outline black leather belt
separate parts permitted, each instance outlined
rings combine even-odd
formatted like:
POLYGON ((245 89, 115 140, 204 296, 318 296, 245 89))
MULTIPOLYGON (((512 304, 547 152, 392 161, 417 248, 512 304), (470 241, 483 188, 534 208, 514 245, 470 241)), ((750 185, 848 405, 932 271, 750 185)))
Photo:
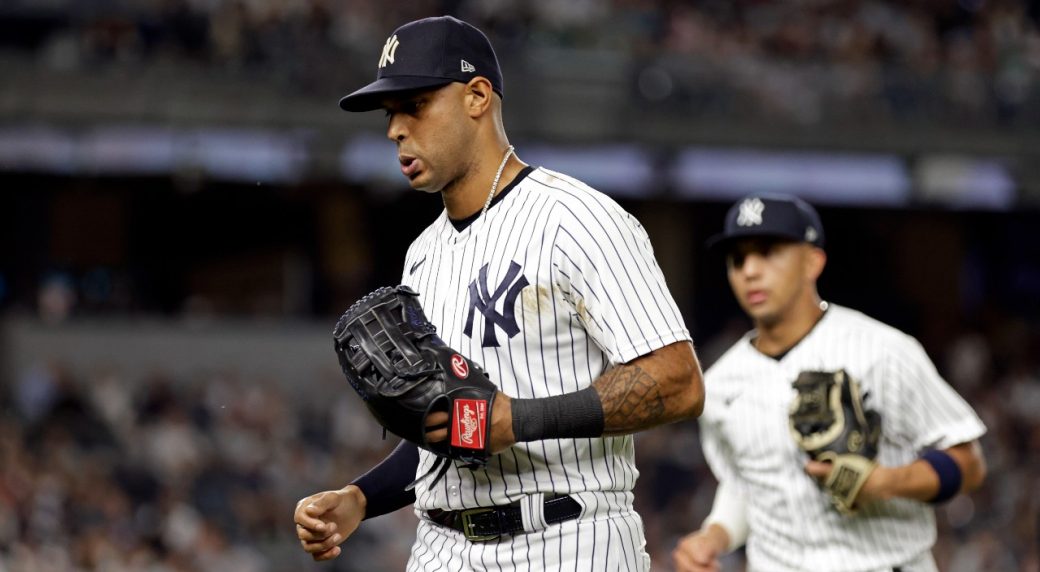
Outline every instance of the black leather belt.
MULTIPOLYGON (((519 504, 505 506, 481 507, 466 510, 446 511, 438 509, 427 511, 426 515, 431 522, 462 532, 468 540, 475 542, 494 540, 502 536, 524 532, 521 508, 519 504)), ((544 520, 550 524, 558 523, 576 518, 581 514, 582 506, 570 496, 561 496, 544 501, 544 520)))

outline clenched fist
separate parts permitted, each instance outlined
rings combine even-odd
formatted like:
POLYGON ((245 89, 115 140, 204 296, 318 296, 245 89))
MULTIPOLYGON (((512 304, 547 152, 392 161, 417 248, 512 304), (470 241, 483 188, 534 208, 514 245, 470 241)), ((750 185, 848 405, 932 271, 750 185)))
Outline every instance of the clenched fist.
POLYGON ((297 504, 294 515, 297 535, 305 551, 311 554, 315 561, 323 561, 338 557, 342 551, 339 545, 356 530, 365 514, 366 502, 365 496, 359 488, 353 485, 349 485, 340 490, 321 492, 301 499, 297 504))

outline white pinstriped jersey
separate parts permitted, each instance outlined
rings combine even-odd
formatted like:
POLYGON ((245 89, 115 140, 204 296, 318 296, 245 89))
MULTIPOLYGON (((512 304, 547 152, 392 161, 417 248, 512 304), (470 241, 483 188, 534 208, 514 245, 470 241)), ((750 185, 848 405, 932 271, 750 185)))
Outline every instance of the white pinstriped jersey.
POLYGON ((882 434, 878 462, 891 467, 914 462, 923 448, 945 448, 981 437, 986 428, 970 406, 941 378, 919 343, 912 337, 856 311, 832 304, 813 330, 778 361, 754 349, 750 331, 706 372, 706 405, 700 421, 704 454, 719 481, 735 479, 745 497, 750 531, 747 547, 750 568, 773 571, 800 570, 858 571, 888 569, 902 565, 907 569, 934 569, 929 552, 936 536, 933 509, 925 503, 904 499, 875 502, 861 508, 855 517, 843 517, 831 508, 827 497, 804 471, 806 456, 795 443, 788 428, 788 408, 795 394, 791 383, 804 370, 834 371, 843 368, 860 381, 863 392, 870 392, 864 404, 882 414, 882 434))
MULTIPOLYGON (((585 389, 608 368, 690 337, 653 255, 651 244, 641 225, 610 198, 573 179, 539 167, 518 182, 502 200, 462 231, 456 230, 445 212, 414 241, 407 254, 402 282, 418 291, 423 309, 447 344, 481 364, 495 383, 510 396, 524 398, 553 396, 585 389)), ((589 439, 562 439, 521 443, 492 458, 486 468, 473 471, 455 466, 432 488, 425 480, 416 487, 416 509, 457 509, 506 504, 536 493, 572 494, 584 508, 582 519, 632 515, 632 489, 637 477, 632 436, 589 439)), ((426 473, 436 457, 420 448, 419 475, 426 473)), ((643 556, 641 522, 632 533, 643 556)), ((585 543, 591 545, 595 537, 587 534, 585 543)))

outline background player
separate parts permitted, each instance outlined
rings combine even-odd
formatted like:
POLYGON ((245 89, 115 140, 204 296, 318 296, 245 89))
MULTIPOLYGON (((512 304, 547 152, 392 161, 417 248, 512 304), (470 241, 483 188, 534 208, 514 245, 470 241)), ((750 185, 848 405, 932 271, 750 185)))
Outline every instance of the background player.
POLYGON ((480 31, 452 17, 417 20, 398 28, 385 43, 375 82, 340 101, 346 111, 387 110, 387 136, 397 144, 401 170, 415 190, 440 193, 446 209, 409 247, 402 282, 420 292, 420 302, 447 344, 482 364, 501 389, 492 408, 491 448, 498 454, 484 470, 451 469, 441 481, 420 480, 412 495, 404 487, 433 464, 435 456, 404 442, 384 462, 343 490, 318 493, 300 501, 294 517, 303 547, 319 561, 340 555, 339 545, 362 520, 414 503, 420 522, 408 569, 512 569, 521 558, 533 569, 649 570, 642 523, 632 507, 632 489, 637 476, 631 432, 698 415, 704 402, 701 374, 688 334, 640 224, 613 201, 574 179, 520 162, 506 138, 501 115, 502 79, 492 47, 480 31))
POLYGON ((794 196, 751 196, 735 204, 726 215, 724 232, 712 244, 726 252, 728 276, 734 295, 756 327, 733 346, 705 374, 710 391, 700 426, 705 456, 719 482, 712 511, 700 529, 681 540, 673 555, 677 571, 718 570, 717 557, 746 543, 749 567, 762 570, 935 570, 930 551, 936 535, 933 510, 927 503, 943 502, 959 492, 975 490, 984 480, 985 466, 977 440, 986 430, 969 405, 940 377, 919 343, 913 338, 853 310, 822 301, 815 285, 826 263, 823 229, 814 208, 794 196), (787 430, 788 407, 795 394, 791 385, 800 372, 846 370, 862 384, 869 407, 880 412, 883 426, 878 463, 856 501, 862 507, 855 516, 843 516, 833 509, 814 479, 825 479, 831 465, 807 460, 787 430))

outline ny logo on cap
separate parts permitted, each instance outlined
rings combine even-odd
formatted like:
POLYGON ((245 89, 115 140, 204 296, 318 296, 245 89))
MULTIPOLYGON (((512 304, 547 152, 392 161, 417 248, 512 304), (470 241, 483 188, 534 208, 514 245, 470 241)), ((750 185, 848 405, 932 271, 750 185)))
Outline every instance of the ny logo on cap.
POLYGON ((378 67, 381 68, 385 67, 388 63, 393 64, 396 50, 400 44, 395 33, 394 35, 388 38, 384 46, 378 67))
POLYGON ((758 197, 744 200, 739 207, 739 212, 735 223, 740 226, 756 226, 762 224, 762 216, 765 206, 763 202, 758 197))

